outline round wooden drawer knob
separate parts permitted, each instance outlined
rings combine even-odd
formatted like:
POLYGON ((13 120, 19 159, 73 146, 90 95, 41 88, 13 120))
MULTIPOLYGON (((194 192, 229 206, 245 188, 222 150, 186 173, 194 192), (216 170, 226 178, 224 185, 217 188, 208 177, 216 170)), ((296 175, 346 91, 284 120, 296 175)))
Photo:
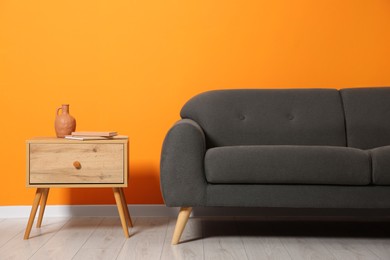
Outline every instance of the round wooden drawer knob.
POLYGON ((73 161, 73 166, 77 169, 81 169, 81 163, 79 161, 75 161, 74 163, 73 161))

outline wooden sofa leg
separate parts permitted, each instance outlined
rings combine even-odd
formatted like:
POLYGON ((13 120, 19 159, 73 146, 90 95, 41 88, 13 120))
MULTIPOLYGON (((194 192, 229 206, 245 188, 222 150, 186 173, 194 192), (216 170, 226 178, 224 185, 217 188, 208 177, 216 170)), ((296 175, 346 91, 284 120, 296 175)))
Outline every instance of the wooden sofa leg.
POLYGON ((181 207, 176 224, 174 232, 172 241, 172 245, 176 245, 179 243, 180 239, 181 236, 188 220, 192 210, 192 207, 181 207))

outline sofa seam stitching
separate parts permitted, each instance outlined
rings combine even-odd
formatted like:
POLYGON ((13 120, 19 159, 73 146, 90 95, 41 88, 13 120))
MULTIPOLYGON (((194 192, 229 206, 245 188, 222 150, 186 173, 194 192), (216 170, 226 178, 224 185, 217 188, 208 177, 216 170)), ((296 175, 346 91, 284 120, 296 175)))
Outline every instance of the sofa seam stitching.
POLYGON ((341 90, 338 91, 341 104, 341 106, 343 113, 344 129, 345 137, 345 141, 346 147, 349 147, 349 143, 348 136, 347 127, 346 110, 344 102, 343 97, 341 90))

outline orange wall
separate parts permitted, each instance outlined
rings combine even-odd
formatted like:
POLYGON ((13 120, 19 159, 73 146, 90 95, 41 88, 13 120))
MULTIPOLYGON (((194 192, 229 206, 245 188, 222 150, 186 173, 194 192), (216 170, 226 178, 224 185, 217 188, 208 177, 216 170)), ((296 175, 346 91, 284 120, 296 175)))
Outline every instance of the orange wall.
MULTIPOLYGON (((125 0, 107 1, 85 0, 51 1, 0 0, 0 103, 2 135, 0 149, 0 205, 26 205, 32 202, 34 190, 25 188, 25 140, 34 136, 54 135, 53 125, 55 109, 63 103, 70 103, 71 113, 77 120, 78 130, 116 130, 131 137, 130 162, 130 187, 125 191, 129 203, 162 203, 159 186, 159 158, 162 141, 168 129, 179 117, 179 111, 184 102, 197 93, 211 89, 228 88, 274 88, 309 87, 342 88, 360 86, 390 85, 390 0, 372 0, 366 1, 344 0, 314 1, 310 0, 184 1, 125 0)), ((93 190, 52 189, 48 204, 105 204, 114 202, 111 189, 93 190)))

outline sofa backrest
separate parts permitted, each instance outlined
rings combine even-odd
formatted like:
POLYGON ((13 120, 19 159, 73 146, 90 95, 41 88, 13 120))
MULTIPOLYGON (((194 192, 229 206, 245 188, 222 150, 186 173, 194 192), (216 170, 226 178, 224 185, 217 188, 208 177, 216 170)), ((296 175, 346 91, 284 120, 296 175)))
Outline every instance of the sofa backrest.
POLYGON ((390 145, 390 87, 381 87, 379 88, 366 88, 344 89, 340 90, 343 102, 345 112, 347 140, 348 146, 363 149, 368 149, 388 145, 390 145))
POLYGON ((208 148, 221 146, 240 145, 315 145, 346 146, 346 140, 343 108, 339 92, 335 89, 280 89, 276 90, 264 89, 242 89, 238 90, 221 90, 205 92, 194 97, 185 104, 181 111, 181 117, 191 119, 199 123, 205 132, 208 148))

